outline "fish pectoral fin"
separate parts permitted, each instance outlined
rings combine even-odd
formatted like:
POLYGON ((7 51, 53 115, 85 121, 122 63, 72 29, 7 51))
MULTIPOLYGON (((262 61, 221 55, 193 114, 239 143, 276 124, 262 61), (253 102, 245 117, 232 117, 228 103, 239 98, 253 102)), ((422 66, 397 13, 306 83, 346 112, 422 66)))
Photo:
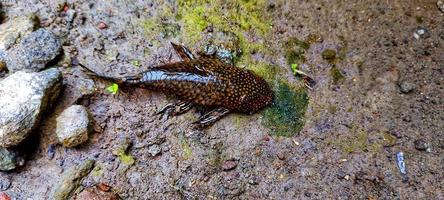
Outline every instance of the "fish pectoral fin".
POLYGON ((222 107, 218 107, 220 108, 216 108, 208 112, 203 115, 195 122, 193 124, 198 126, 201 127, 205 127, 213 124, 220 119, 226 115, 231 111, 227 109, 222 107))
POLYGON ((184 61, 188 61, 192 60, 196 58, 194 54, 186 47, 182 45, 171 42, 171 44, 176 52, 184 61))
POLYGON ((180 101, 176 103, 170 103, 165 106, 162 108, 156 113, 157 115, 162 114, 167 116, 167 118, 171 117, 172 116, 176 116, 184 113, 190 110, 193 106, 194 105, 190 102, 180 101))

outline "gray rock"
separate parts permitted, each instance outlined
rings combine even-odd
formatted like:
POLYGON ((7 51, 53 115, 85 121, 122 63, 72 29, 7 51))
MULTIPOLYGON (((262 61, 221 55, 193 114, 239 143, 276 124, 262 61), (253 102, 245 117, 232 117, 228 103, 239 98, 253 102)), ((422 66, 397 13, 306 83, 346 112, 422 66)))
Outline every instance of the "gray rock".
POLYGON ((83 178, 88 175, 93 168, 96 161, 92 160, 88 160, 78 166, 76 166, 67 171, 63 176, 62 180, 61 181, 55 188, 52 199, 58 200, 62 200, 69 199, 74 191, 80 186, 83 178))
POLYGON ((15 18, 11 19, 4 23, 0 25, 0 52, 8 50, 10 48, 18 42, 19 42, 20 38, 21 38, 28 34, 32 32, 37 25, 36 22, 37 22, 35 14, 30 16, 27 16, 15 18))
POLYGON ((403 81, 399 84, 400 90, 403 93, 408 93, 412 91, 416 88, 415 84, 405 81, 403 81))
POLYGON ((47 108, 57 97, 60 92, 62 81, 62 77, 61 72, 57 69, 53 68, 37 73, 29 73, 21 71, 15 73, 9 76, 0 82, 0 147, 10 147, 18 144, 25 139, 28 135, 38 124, 42 114, 47 108))
POLYGON ((150 146, 149 145, 148 152, 151 156, 155 156, 159 154, 161 151, 161 149, 159 145, 155 144, 150 146))
POLYGON ((88 113, 85 107, 80 105, 73 105, 63 111, 57 119, 57 127, 56 132, 58 140, 66 147, 73 147, 82 144, 88 140, 88 131, 90 123, 88 113))
MULTIPOLYGON (((21 166, 23 166, 25 162, 24 158, 19 155, 16 151, 5 148, 0 148, 0 171, 9 171, 21 166)), ((4 184, 2 181, 2 185, 4 184)))
POLYGON ((55 58, 60 53, 61 49, 61 42, 57 39, 55 35, 49 31, 45 29, 40 29, 36 31, 31 33, 24 38, 18 46, 14 48, 7 52, 0 52, 0 60, 4 60, 9 71, 13 72, 21 70, 32 71, 39 71, 45 68, 46 64, 55 58))

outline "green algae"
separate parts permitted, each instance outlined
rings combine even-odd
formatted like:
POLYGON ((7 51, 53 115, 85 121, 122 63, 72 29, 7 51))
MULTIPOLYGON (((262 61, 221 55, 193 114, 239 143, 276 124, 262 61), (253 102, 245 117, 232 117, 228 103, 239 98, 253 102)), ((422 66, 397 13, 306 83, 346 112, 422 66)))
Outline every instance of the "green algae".
POLYGON ((324 50, 321 54, 323 59, 328 60, 326 61, 333 62, 336 58, 336 51, 332 49, 328 49, 324 50))
POLYGON ((297 66, 307 61, 306 60, 305 53, 310 47, 310 43, 306 41, 299 40, 298 38, 293 37, 284 43, 283 48, 285 52, 285 55, 286 61, 290 66, 293 73, 294 74, 296 74, 297 66))
POLYGON ((187 160, 192 157, 193 153, 192 148, 190 146, 188 139, 183 136, 180 136, 179 141, 180 141, 180 145, 183 151, 183 157, 186 161, 187 160))
POLYGON ((294 88, 286 82, 279 81, 277 87, 275 91, 275 96, 272 105, 265 109, 262 113, 264 120, 263 122, 265 126, 269 128, 273 131, 273 135, 279 136, 290 137, 300 132, 303 127, 305 122, 304 117, 306 109, 308 105, 309 101, 308 95, 304 87, 294 88))
POLYGON ((294 85, 282 79, 283 73, 279 66, 275 65, 271 65, 261 62, 255 62, 247 68, 264 78, 271 86, 274 94, 273 103, 262 111, 261 114, 263 118, 262 124, 272 131, 272 135, 288 137, 298 134, 303 127, 305 122, 305 114, 309 101, 308 95, 304 87, 294 85))
POLYGON ((336 66, 333 66, 330 70, 330 75, 332 78, 333 84, 337 84, 342 82, 345 78, 344 76, 336 66))
POLYGON ((342 151, 344 153, 348 154, 362 152, 373 152, 375 153, 381 151, 383 146, 392 145, 396 142, 396 138, 394 141, 390 136, 387 140, 387 134, 377 133, 373 134, 372 133, 373 137, 382 138, 380 139, 375 139, 369 140, 369 133, 355 125, 352 125, 350 132, 350 135, 340 137, 332 142, 333 145, 339 147, 342 151))
POLYGON ((92 175, 96 177, 100 177, 104 172, 104 168, 103 170, 102 166, 96 164, 96 165, 91 172, 92 175))
POLYGON ((183 25, 182 38, 184 42, 190 45, 194 45, 203 39, 203 34, 204 30, 210 27, 216 31, 229 31, 234 33, 239 38, 239 42, 243 52, 263 52, 266 48, 259 42, 253 42, 248 39, 247 35, 255 35, 263 38, 271 29, 271 21, 266 16, 266 0, 250 1, 226 1, 204 0, 196 0, 192 1, 188 0, 177 0, 178 11, 174 18, 182 21, 183 25))

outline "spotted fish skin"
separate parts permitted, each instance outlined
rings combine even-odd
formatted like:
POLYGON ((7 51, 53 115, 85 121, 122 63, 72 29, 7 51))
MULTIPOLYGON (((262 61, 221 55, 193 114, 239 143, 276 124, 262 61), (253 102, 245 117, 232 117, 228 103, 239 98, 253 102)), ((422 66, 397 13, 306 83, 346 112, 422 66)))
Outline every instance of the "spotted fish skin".
POLYGON ((203 127, 210 125, 228 113, 233 112, 237 112, 251 114, 255 113, 271 103, 273 98, 273 93, 266 81, 251 71, 246 69, 242 69, 223 62, 215 56, 200 54, 196 56, 188 49, 181 45, 171 43, 177 54, 181 57, 183 61, 153 67, 146 71, 134 76, 116 77, 112 77, 102 73, 97 72, 81 64, 78 64, 88 71, 90 75, 96 76, 123 84, 128 84, 159 91, 167 94, 174 95, 183 102, 176 105, 168 105, 160 112, 165 112, 179 114, 189 110, 192 105, 203 105, 214 109, 201 116, 195 124, 203 127), (180 111, 174 111, 177 105, 180 111))
POLYGON ((172 63, 154 67, 136 76, 122 78, 120 82, 134 84, 154 90, 160 91, 167 94, 174 95, 181 100, 204 106, 219 107, 223 107, 231 111, 252 114, 271 103, 272 99, 273 93, 266 81, 249 70, 239 68, 225 63, 213 56, 201 56, 195 59, 172 63))

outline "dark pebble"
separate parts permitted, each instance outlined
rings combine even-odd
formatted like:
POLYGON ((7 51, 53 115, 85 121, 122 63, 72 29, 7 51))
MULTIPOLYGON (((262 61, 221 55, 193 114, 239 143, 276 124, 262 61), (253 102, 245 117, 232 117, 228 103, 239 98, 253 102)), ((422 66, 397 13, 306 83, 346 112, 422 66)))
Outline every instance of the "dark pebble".
POLYGON ((342 169, 339 169, 337 173, 337 177, 338 179, 342 179, 345 178, 346 174, 342 169))
POLYGON ((427 142, 426 141, 422 139, 417 139, 419 140, 415 140, 414 143, 416 149, 422 151, 423 151, 427 150, 428 146, 427 142))
POLYGON ((47 153, 48 159, 50 159, 50 160, 54 158, 55 154, 56 146, 56 144, 51 144, 48 146, 47 153))
POLYGON ((225 161, 222 166, 222 168, 224 171, 228 171, 236 168, 237 167, 237 163, 234 161, 225 161))

